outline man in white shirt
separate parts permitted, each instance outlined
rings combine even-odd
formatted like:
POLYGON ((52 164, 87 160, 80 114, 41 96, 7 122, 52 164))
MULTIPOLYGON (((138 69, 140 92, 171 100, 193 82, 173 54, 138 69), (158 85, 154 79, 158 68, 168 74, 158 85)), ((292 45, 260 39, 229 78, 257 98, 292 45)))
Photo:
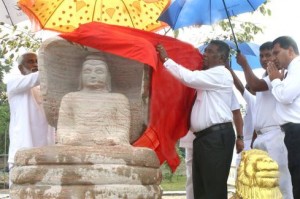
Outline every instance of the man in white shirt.
MULTIPOLYGON (((293 199, 292 189, 291 176, 288 169, 287 154, 287 150, 284 144, 284 134, 281 129, 278 122, 273 118, 273 114, 275 111, 276 100, 273 96, 271 92, 272 87, 267 73, 264 74, 262 79, 260 79, 254 74, 245 57, 241 53, 237 53, 237 61, 242 67, 245 75, 246 81, 252 91, 256 92, 256 100, 254 108, 254 126, 257 136, 253 144, 253 148, 262 150, 268 152, 269 156, 278 163, 280 175, 279 180, 279 187, 284 199, 293 199)), ((273 62, 274 58, 272 55, 272 42, 266 42, 260 46, 260 62, 263 68, 266 70, 268 63, 273 62)))
MULTIPOLYGON (((233 70, 228 65, 227 67, 233 76, 234 84, 237 89, 241 94, 245 100, 247 104, 246 105, 246 113, 243 119, 244 120, 243 125, 244 147, 244 151, 249 150, 252 148, 253 141, 256 137, 256 135, 254 129, 254 119, 255 121, 254 115, 254 111, 256 100, 256 99, 255 93, 253 93, 247 84, 244 88, 244 86, 233 70)), ((236 159, 236 168, 238 169, 241 159, 241 154, 238 154, 237 158, 236 159)))
MULTIPOLYGON (((234 84, 236 88, 241 94, 246 102, 246 113, 243 119, 244 121, 243 129, 244 143, 244 150, 249 150, 252 148, 253 140, 255 131, 254 130, 254 119, 255 121, 254 114, 254 109, 256 101, 255 92, 253 92, 247 84, 245 87, 236 74, 229 65, 225 66, 228 68, 232 75, 233 76, 234 84)), ((238 165, 241 157, 239 153, 239 155, 237 158, 237 167, 238 165)))
POLYGON ((7 92, 10 109, 10 119, 9 134, 10 142, 8 159, 9 169, 13 168, 15 153, 20 149, 26 147, 36 147, 45 146, 50 144, 54 144, 54 129, 49 126, 44 112, 38 86, 39 84, 39 75, 37 61, 37 54, 29 52, 21 55, 18 61, 18 66, 21 73, 20 75, 16 75, 7 82, 7 92))
POLYGON ((274 115, 281 126, 285 133, 284 142, 288 151, 288 164, 290 173, 292 177, 293 193, 295 199, 300 198, 300 76, 300 58, 297 44, 291 37, 283 36, 273 40, 273 54, 275 58, 275 64, 270 63, 267 69, 272 86, 272 93, 276 100, 276 110, 277 114, 274 115), (283 70, 281 73, 276 69, 276 65, 281 67, 288 70, 285 76, 283 70))
MULTIPOLYGON (((253 137, 255 132, 254 127, 254 121, 255 119, 253 115, 254 114, 253 110, 256 102, 256 97, 249 91, 245 88, 243 93, 242 94, 242 95, 246 102, 247 103, 246 107, 246 111, 245 115, 243 119, 244 119, 243 133, 244 137, 244 150, 250 150, 252 147, 253 141, 253 137)), ((238 160, 238 162, 239 164, 240 160, 238 160)), ((238 167, 238 164, 237 165, 238 167)))
MULTIPOLYGON (((193 183, 192 174, 192 170, 193 150, 193 141, 195 137, 194 133, 189 130, 187 134, 183 137, 180 140, 179 146, 185 149, 186 179, 186 199, 194 199, 193 183)), ((235 127, 235 129, 238 135, 244 135, 243 134, 243 119, 240 110, 240 105, 235 95, 233 95, 232 99, 231 108, 233 115, 233 119, 235 127)), ((241 145, 243 140, 243 136, 240 136, 237 140, 236 144, 241 145)), ((237 146, 238 150, 240 150, 236 152, 240 154, 241 150, 242 152, 242 148, 241 146, 237 146)))
MULTIPOLYGON (((204 59, 203 70, 199 71, 191 71, 176 63, 171 59, 168 58, 167 53, 162 45, 157 45, 157 49, 166 69, 177 79, 187 86, 197 90, 197 96, 192 109, 190 125, 190 130, 194 133, 196 137, 193 142, 193 176, 194 198, 199 199, 227 199, 227 181, 230 169, 232 159, 235 140, 234 130, 232 124, 231 100, 233 93, 233 80, 229 71, 225 68, 225 64, 228 60, 230 47, 224 42, 213 39, 206 48, 203 55, 204 59)), ((239 146, 243 147, 242 140, 239 139, 239 146)))

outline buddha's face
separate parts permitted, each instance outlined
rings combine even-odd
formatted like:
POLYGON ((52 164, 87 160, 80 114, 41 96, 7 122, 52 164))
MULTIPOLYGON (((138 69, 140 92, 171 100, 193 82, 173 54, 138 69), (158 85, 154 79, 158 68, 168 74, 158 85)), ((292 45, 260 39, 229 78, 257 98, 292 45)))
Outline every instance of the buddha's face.
POLYGON ((108 81, 108 70, 106 62, 105 62, 101 60, 88 60, 83 63, 82 74, 82 84, 84 88, 101 89, 106 89, 107 87, 108 81))

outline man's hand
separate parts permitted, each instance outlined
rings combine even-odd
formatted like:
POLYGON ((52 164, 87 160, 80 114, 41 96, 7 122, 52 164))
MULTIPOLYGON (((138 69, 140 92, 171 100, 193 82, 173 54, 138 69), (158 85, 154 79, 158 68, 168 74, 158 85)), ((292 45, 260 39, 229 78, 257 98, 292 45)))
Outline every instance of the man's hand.
POLYGON ((243 151, 244 147, 244 143, 242 139, 236 139, 236 149, 237 153, 239 153, 243 151))
POLYGON ((273 62, 270 62, 268 63, 267 72, 269 76, 270 81, 273 81, 275 79, 280 79, 282 80, 284 76, 284 69, 281 69, 281 73, 273 62))
POLYGON ((160 59, 163 63, 168 59, 168 56, 166 51, 162 44, 158 44, 156 47, 157 52, 159 53, 160 59))
POLYGON ((246 58, 242 53, 238 52, 236 57, 237 61, 237 63, 243 67, 248 65, 247 59, 246 58))

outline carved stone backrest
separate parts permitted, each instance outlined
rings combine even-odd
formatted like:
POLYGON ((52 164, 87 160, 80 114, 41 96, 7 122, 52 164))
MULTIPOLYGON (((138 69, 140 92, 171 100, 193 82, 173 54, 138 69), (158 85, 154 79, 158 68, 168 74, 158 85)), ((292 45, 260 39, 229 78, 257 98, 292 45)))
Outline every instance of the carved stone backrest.
MULTIPOLYGON (((44 41, 39 51, 38 56, 40 75, 41 87, 44 103, 45 112, 50 125, 57 127, 58 113, 61 100, 64 95, 70 92, 77 91, 79 87, 79 82, 82 64, 86 56, 92 53, 99 52, 98 50, 69 42, 57 36, 44 41)), ((130 141, 131 143, 137 139, 144 131, 146 127, 148 119, 149 84, 149 79, 150 69, 142 63, 110 54, 104 53, 108 64, 111 75, 112 92, 117 93, 121 93, 127 96, 130 102, 131 120, 130 141)))

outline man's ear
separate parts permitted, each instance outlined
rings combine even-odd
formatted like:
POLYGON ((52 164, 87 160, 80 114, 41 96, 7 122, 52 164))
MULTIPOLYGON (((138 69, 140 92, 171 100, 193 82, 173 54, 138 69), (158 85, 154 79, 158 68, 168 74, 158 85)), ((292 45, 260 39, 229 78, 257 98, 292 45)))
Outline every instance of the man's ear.
POLYGON ((228 60, 228 59, 225 55, 221 55, 220 58, 222 62, 223 64, 224 62, 224 66, 228 60))
POLYGON ((295 54, 294 49, 290 46, 288 49, 289 55, 291 55, 291 56, 295 54))

